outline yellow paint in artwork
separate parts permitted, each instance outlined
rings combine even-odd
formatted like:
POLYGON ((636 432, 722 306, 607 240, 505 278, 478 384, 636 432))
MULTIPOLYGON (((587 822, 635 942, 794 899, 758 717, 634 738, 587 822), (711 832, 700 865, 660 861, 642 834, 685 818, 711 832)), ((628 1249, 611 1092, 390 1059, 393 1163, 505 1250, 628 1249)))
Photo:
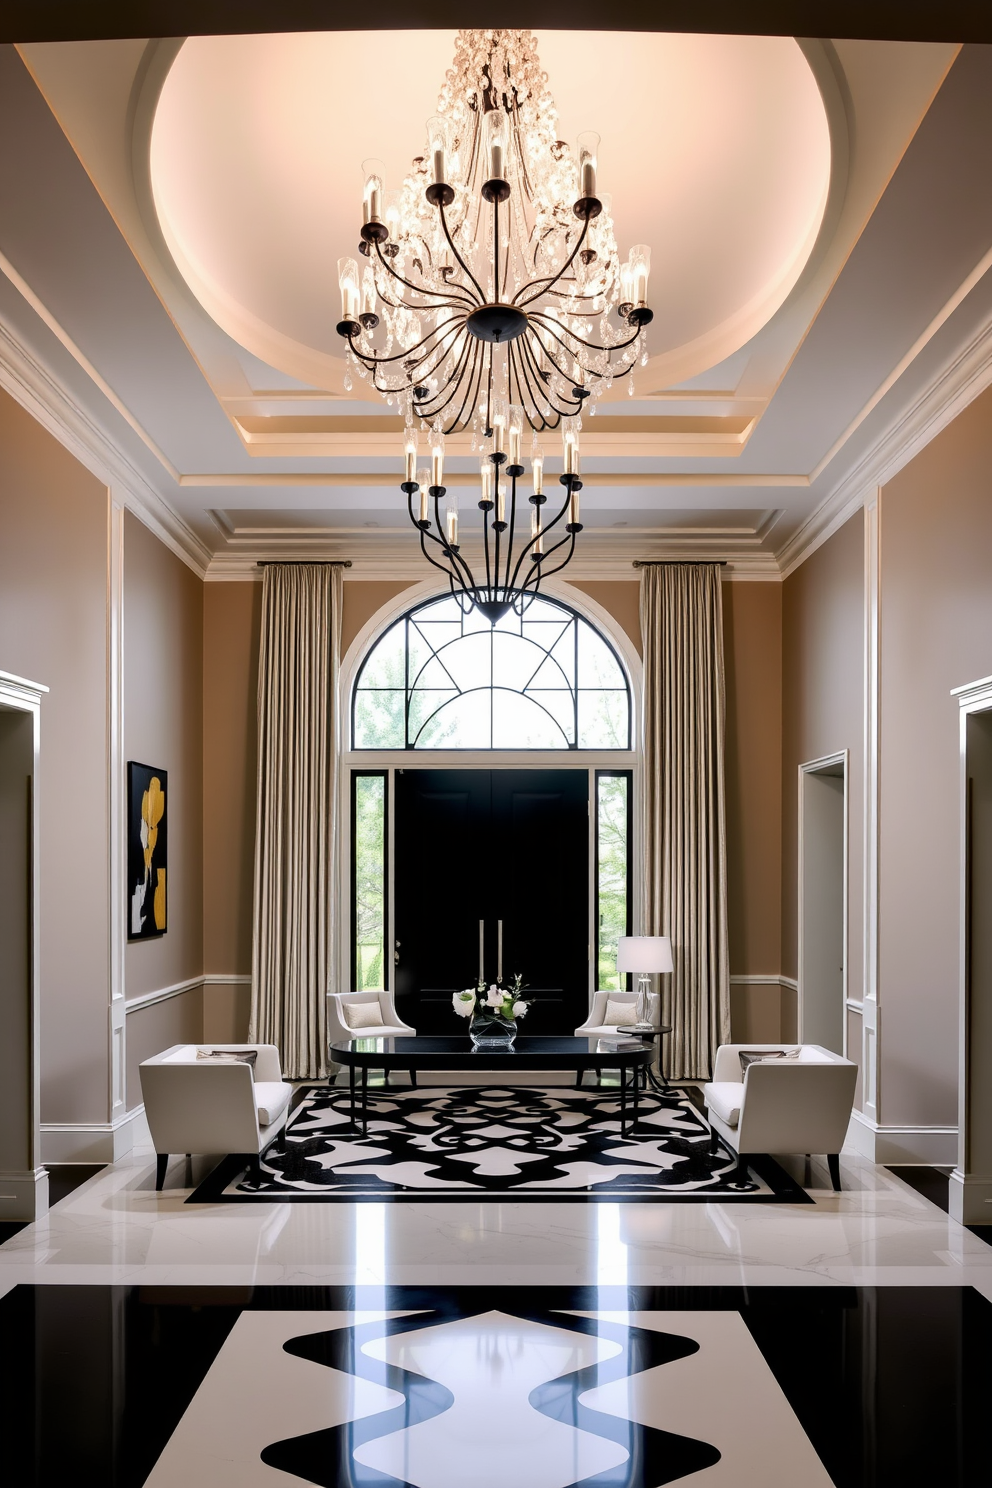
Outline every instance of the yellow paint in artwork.
MULTIPOLYGON (((142 795, 142 817, 147 830, 147 838, 144 850, 144 858, 146 873, 150 870, 155 847, 157 840, 158 827, 165 810, 165 796, 158 776, 152 776, 147 790, 142 795)), ((158 896, 156 889, 156 901, 158 896)))
POLYGON ((153 901, 153 912, 156 929, 163 932, 166 928, 166 869, 159 869, 157 873, 157 881, 153 901))

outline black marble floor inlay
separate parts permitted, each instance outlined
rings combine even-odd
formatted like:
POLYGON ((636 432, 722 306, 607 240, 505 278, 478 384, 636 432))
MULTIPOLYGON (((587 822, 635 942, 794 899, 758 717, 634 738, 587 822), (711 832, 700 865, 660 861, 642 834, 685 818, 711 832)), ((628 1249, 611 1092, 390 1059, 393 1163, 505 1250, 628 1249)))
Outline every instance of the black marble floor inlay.
POLYGON ((272 1145, 262 1158, 260 1182, 248 1177, 243 1158, 230 1158, 199 1186, 187 1202, 411 1200, 447 1202, 497 1197, 523 1201, 547 1200, 812 1202, 806 1192, 770 1157, 754 1159, 746 1180, 739 1180, 736 1155, 721 1141, 713 1145, 708 1124, 684 1094, 640 1093, 638 1123, 620 1135, 621 1110, 618 1090, 526 1086, 371 1090, 367 1133, 354 1130, 348 1092, 328 1087, 311 1091, 290 1120, 284 1144, 272 1145))
POLYGON ((837 1488, 938 1484, 943 1488, 976 1488, 989 1483, 987 1413, 992 1391, 992 1306, 970 1287, 602 1288, 191 1288, 22 1285, 0 1300, 0 1481, 15 1488, 60 1488, 67 1482, 115 1488, 192 1488, 199 1483, 265 1483, 265 1464, 295 1482, 358 1488, 490 1483, 495 1468, 471 1448, 488 1431, 510 1451, 518 1441, 526 1458, 513 1487, 657 1488, 664 1483, 705 1483, 708 1464, 734 1469, 735 1453, 753 1467, 727 1479, 747 1488, 833 1484, 837 1488), (493 1399, 506 1419, 473 1418, 473 1375, 494 1380, 493 1399), (744 1372, 727 1354, 754 1358, 744 1372))

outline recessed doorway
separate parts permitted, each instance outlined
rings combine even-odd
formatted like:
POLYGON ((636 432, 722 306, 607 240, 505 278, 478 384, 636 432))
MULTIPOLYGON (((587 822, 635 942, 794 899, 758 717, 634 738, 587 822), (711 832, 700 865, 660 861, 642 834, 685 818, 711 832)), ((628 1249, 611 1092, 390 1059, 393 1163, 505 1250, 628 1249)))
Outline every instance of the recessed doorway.
POLYGON ((800 1041, 818 1045, 845 1056, 846 1016, 847 826, 847 751, 800 765, 799 778, 799 1033, 800 1041))

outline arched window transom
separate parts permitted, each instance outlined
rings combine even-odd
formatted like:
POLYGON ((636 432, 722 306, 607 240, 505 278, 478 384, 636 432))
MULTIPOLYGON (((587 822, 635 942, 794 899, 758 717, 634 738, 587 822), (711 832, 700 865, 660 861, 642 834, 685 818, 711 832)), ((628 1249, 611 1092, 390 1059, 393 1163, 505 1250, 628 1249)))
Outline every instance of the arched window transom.
POLYGON ((378 640, 365 659, 354 688, 352 730, 354 749, 397 750, 628 750, 631 746, 631 709, 628 681, 614 648, 592 625, 565 604, 541 596, 520 617, 510 612, 493 627, 473 610, 465 615, 451 596, 421 604, 396 621, 378 640))

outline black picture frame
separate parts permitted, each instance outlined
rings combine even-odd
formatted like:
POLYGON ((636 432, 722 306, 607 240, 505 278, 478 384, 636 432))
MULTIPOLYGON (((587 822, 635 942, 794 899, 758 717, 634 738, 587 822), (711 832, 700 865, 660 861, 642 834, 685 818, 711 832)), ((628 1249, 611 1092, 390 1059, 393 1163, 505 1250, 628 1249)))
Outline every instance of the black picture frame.
POLYGON ((167 869, 168 845, 168 779, 166 770, 129 760, 127 767, 127 900, 126 904, 127 938, 129 942, 159 938, 168 931, 167 869))

